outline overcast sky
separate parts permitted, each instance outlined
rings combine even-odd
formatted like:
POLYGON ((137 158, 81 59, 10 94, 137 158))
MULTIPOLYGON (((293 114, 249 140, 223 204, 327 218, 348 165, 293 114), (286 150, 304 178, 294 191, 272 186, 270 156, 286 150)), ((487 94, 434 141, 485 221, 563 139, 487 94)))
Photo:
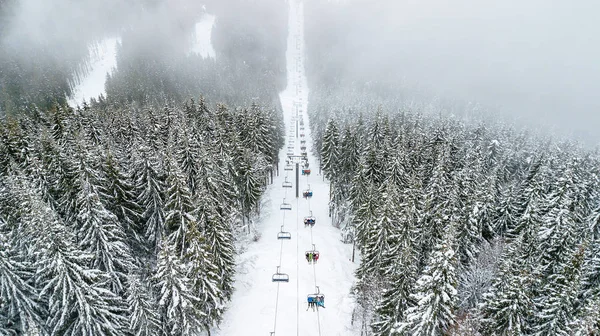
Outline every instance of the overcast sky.
POLYGON ((446 97, 472 100, 496 107, 503 113, 524 123, 531 122, 569 134, 581 135, 597 143, 600 139, 600 101, 597 97, 600 93, 600 1, 582 0, 347 0, 355 7, 350 17, 355 26, 346 38, 349 50, 361 49, 365 52, 352 52, 349 62, 352 68, 366 70, 373 68, 383 73, 391 73, 432 89, 435 93, 446 97))

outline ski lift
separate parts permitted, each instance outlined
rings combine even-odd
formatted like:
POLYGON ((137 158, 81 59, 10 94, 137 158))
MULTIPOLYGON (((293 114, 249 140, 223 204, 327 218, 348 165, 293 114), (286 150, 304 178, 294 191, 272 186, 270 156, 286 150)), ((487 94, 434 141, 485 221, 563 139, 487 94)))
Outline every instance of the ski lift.
POLYGON ((286 164, 284 168, 285 171, 293 171, 294 167, 293 169, 293 165, 290 164, 286 164))
POLYGON ((282 204, 280 205, 280 209, 283 210, 292 210, 292 205, 290 203, 286 203, 285 199, 284 197, 282 204))
POLYGON ((318 286, 316 286, 317 290, 318 291, 314 294, 310 294, 307 296, 307 300, 310 308, 312 303, 313 311, 316 306, 317 310, 319 306, 325 308, 324 303, 324 294, 321 294, 318 286))
POLYGON ((289 282, 289 275, 284 273, 281 273, 280 270, 280 266, 277 266, 277 271, 272 277, 272 282, 289 282))
POLYGON ((312 214, 312 210, 309 216, 304 217, 304 222, 305 226, 311 225, 311 227, 315 225, 316 223, 316 219, 312 214))
POLYGON ((303 166, 306 170, 309 166, 309 165, 308 161, 304 161, 306 162, 303 162, 303 166))
POLYGON ((292 188, 292 182, 288 181, 286 176, 285 179, 283 183, 282 182, 282 187, 285 188, 292 188))
POLYGON ((300 147, 301 151, 306 151, 307 147, 306 146, 302 146, 300 147))
POLYGON ((302 133, 301 132, 300 137, 304 138, 306 136, 304 135, 306 134, 302 133))
POLYGON ((305 130, 304 126, 300 126, 300 131, 304 131, 305 130))
POLYGON ((289 232, 283 231, 283 227, 284 227, 282 224, 280 231, 277 235, 277 239, 283 239, 290 240, 291 238, 291 233, 289 232))
POLYGON ((301 145, 302 145, 306 144, 306 140, 302 140, 300 141, 301 145))
POLYGON ((309 175, 311 174, 311 170, 309 169, 302 169, 302 175, 310 176, 309 175))
POLYGON ((316 244, 312 244, 313 247, 312 250, 306 251, 305 254, 306 258, 309 263, 316 263, 318 260, 320 256, 319 251, 316 250, 315 245, 316 244))
POLYGON ((311 191, 309 186, 309 189, 304 190, 303 193, 303 197, 306 198, 311 198, 313 195, 312 189, 311 191))
POLYGON ((287 154, 287 156, 294 156, 294 155, 293 151, 288 151, 287 154))

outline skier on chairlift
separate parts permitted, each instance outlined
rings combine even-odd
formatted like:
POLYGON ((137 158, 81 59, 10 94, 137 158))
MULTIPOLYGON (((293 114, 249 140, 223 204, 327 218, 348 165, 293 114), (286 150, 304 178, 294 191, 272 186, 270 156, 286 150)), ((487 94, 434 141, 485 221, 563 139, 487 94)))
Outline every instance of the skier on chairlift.
POLYGON ((307 298, 308 304, 307 310, 308 312, 309 308, 312 308, 314 312, 315 309, 315 304, 316 304, 315 300, 316 298, 310 296, 307 298))
POLYGON ((320 305, 320 307, 325 308, 324 303, 324 296, 320 295, 322 296, 317 296, 316 301, 317 309, 320 305))

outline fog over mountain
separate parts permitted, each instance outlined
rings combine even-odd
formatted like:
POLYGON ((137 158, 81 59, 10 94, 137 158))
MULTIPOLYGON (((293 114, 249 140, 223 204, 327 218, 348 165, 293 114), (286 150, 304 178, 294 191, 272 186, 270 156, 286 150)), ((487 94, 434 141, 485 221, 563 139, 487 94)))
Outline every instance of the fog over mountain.
POLYGON ((591 0, 569 1, 509 1, 437 0, 419 1, 413 0, 383 1, 351 0, 320 6, 328 9, 327 20, 336 20, 328 29, 344 25, 343 39, 338 40, 332 48, 338 51, 339 66, 347 72, 359 73, 369 79, 393 78, 426 88, 433 94, 449 99, 458 99, 480 103, 520 124, 540 126, 563 134, 577 136, 596 144, 599 139, 596 130, 600 125, 600 102, 594 97, 600 88, 600 31, 597 20, 600 4, 591 0))

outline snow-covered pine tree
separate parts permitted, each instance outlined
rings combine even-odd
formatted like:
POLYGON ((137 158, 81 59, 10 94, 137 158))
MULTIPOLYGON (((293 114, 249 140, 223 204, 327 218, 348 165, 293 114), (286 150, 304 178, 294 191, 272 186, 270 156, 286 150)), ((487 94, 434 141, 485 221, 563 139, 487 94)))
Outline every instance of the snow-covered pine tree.
POLYGON ((156 298, 154 296, 151 289, 147 286, 147 281, 142 281, 139 275, 131 274, 128 279, 127 301, 129 308, 128 314, 129 316, 129 331, 131 335, 138 336, 145 336, 162 335, 164 332, 158 315, 156 298))
POLYGON ((218 285, 224 299, 229 300, 233 292, 233 282, 235 271, 235 252, 234 240, 231 222, 228 218, 220 215, 214 205, 207 202, 202 202, 198 208, 198 216, 203 216, 199 222, 200 226, 199 228, 203 235, 209 248, 209 255, 214 266, 216 266, 218 285))
POLYGON ((158 170, 154 161, 150 156, 150 149, 142 147, 140 156, 137 160, 136 165, 137 177, 136 184, 136 188, 138 196, 137 202, 144 210, 142 218, 144 224, 143 228, 149 249, 155 255, 158 251, 158 247, 161 243, 160 239, 164 235, 165 225, 164 223, 165 219, 163 208, 164 208, 164 194, 166 191, 162 174, 158 170))
POLYGON ((197 335, 201 330, 203 314, 197 307, 200 302, 199 298, 194 295, 192 287, 192 281, 187 277, 184 265, 180 259, 174 247, 166 243, 162 245, 158 259, 156 271, 152 279, 158 296, 159 316, 164 332, 168 335, 175 335, 188 336, 197 335))
POLYGON ((340 161, 339 144, 340 138, 337 122, 333 119, 329 119, 323 138, 323 142, 321 150, 321 165, 325 175, 325 177, 331 181, 336 177, 339 169, 340 161))
POLYGON ((538 311, 536 315, 536 323, 533 335, 539 336, 548 335, 568 336, 574 334, 573 322, 575 322, 578 315, 576 307, 579 305, 578 296, 580 287, 581 275, 581 271, 585 250, 584 246, 580 246, 574 253, 570 255, 570 261, 564 264, 563 268, 556 273, 551 274, 542 291, 543 294, 537 297, 536 304, 538 307, 538 311))
MULTIPOLYGON (((407 310, 416 304, 410 296, 417 276, 418 268, 417 244, 418 232, 418 212, 415 194, 418 185, 408 183, 412 186, 402 191, 402 203, 396 204, 399 212, 396 224, 395 237, 388 237, 391 243, 389 249, 385 252, 383 257, 385 289, 382 294, 380 301, 376 309, 377 320, 372 325, 375 335, 390 335, 393 328, 396 324, 405 320, 407 310)), ((397 188, 390 182, 392 189, 397 188)))
POLYGON ((107 210, 116 215, 121 226, 128 239, 128 244, 131 249, 141 250, 144 240, 139 234, 143 234, 141 227, 141 216, 142 210, 136 199, 134 181, 123 171, 111 150, 107 150, 105 159, 102 167, 103 175, 103 184, 99 189, 100 196, 107 210))
POLYGON ((185 177, 181 171, 177 162, 170 156, 167 159, 167 181, 168 189, 166 195, 166 202, 164 207, 165 223, 164 223, 169 244, 173 246, 181 258, 185 255, 189 240, 187 236, 189 229, 196 220, 192 213, 194 209, 193 199, 187 186, 185 177))
POLYGON ((398 205, 400 204, 399 193, 399 188, 392 183, 383 185, 378 192, 381 196, 381 205, 378 210, 375 217, 370 220, 371 224, 366 227, 366 240, 363 247, 364 253, 359 273, 365 273, 376 274, 381 278, 386 269, 389 269, 394 261, 383 257, 390 253, 390 249, 395 249, 399 244, 400 211, 398 205))
POLYGON ((406 312, 406 320, 398 325, 393 332, 406 333, 416 336, 442 335, 450 330, 454 326, 457 301, 457 280, 456 271, 457 259, 453 249, 455 233, 453 227, 454 223, 450 223, 442 240, 434 248, 430 256, 428 264, 415 285, 414 294, 410 297, 417 303, 406 312))
POLYGON ((177 149, 178 162, 185 177, 186 183, 191 195, 195 195, 198 189, 197 184, 200 167, 199 166, 200 160, 199 155, 200 145, 195 136, 190 136, 187 131, 183 131, 179 138, 177 149))
POLYGON ((122 293, 126 287, 127 275, 130 271, 135 271, 135 261, 127 244, 125 235, 116 216, 103 206, 95 189, 88 181, 83 181, 77 200, 79 211, 77 215, 78 229, 77 233, 79 248, 93 256, 92 267, 105 272, 109 276, 111 291, 118 294, 122 293))
POLYGON ((480 308, 483 318, 482 333, 486 334, 502 336, 528 335, 534 311, 531 288, 533 283, 531 265, 527 263, 529 259, 519 260, 522 256, 527 254, 528 247, 526 246, 525 233, 515 238, 505 250, 501 264, 490 291, 484 295, 484 302, 480 308))
POLYGON ((248 150, 244 150, 241 159, 236 162, 237 166, 237 174, 235 178, 238 192, 239 192, 238 197, 242 215, 245 221, 249 233, 251 232, 250 221, 251 216, 254 211, 258 211, 260 205, 259 201, 262 194, 262 187, 264 184, 264 178, 253 166, 254 160, 253 153, 248 150))
POLYGON ((124 302, 104 286, 109 279, 103 271, 87 268, 93 261, 93 256, 77 248, 73 237, 49 208, 43 208, 45 226, 40 228, 45 234, 44 238, 37 242, 36 263, 36 287, 40 289, 40 298, 47 308, 48 313, 45 327, 50 335, 116 335, 123 334, 127 331, 124 302))
POLYGON ((202 325, 205 330, 210 330, 210 328, 219 323, 224 310, 224 298, 219 286, 218 268, 214 264, 209 252, 210 248, 205 239, 198 230, 198 226, 195 222, 189 233, 189 245, 186 257, 188 268, 187 276, 191 279, 193 292, 199 299, 199 303, 196 308, 204 313, 202 320, 202 325))
POLYGON ((25 256, 21 255, 24 251, 19 250, 9 242, 9 236, 11 232, 7 230, 6 223, 0 215, 0 334, 15 335, 25 334, 32 328, 43 325, 45 313, 43 306, 38 299, 38 290, 32 284, 35 270, 25 256))

